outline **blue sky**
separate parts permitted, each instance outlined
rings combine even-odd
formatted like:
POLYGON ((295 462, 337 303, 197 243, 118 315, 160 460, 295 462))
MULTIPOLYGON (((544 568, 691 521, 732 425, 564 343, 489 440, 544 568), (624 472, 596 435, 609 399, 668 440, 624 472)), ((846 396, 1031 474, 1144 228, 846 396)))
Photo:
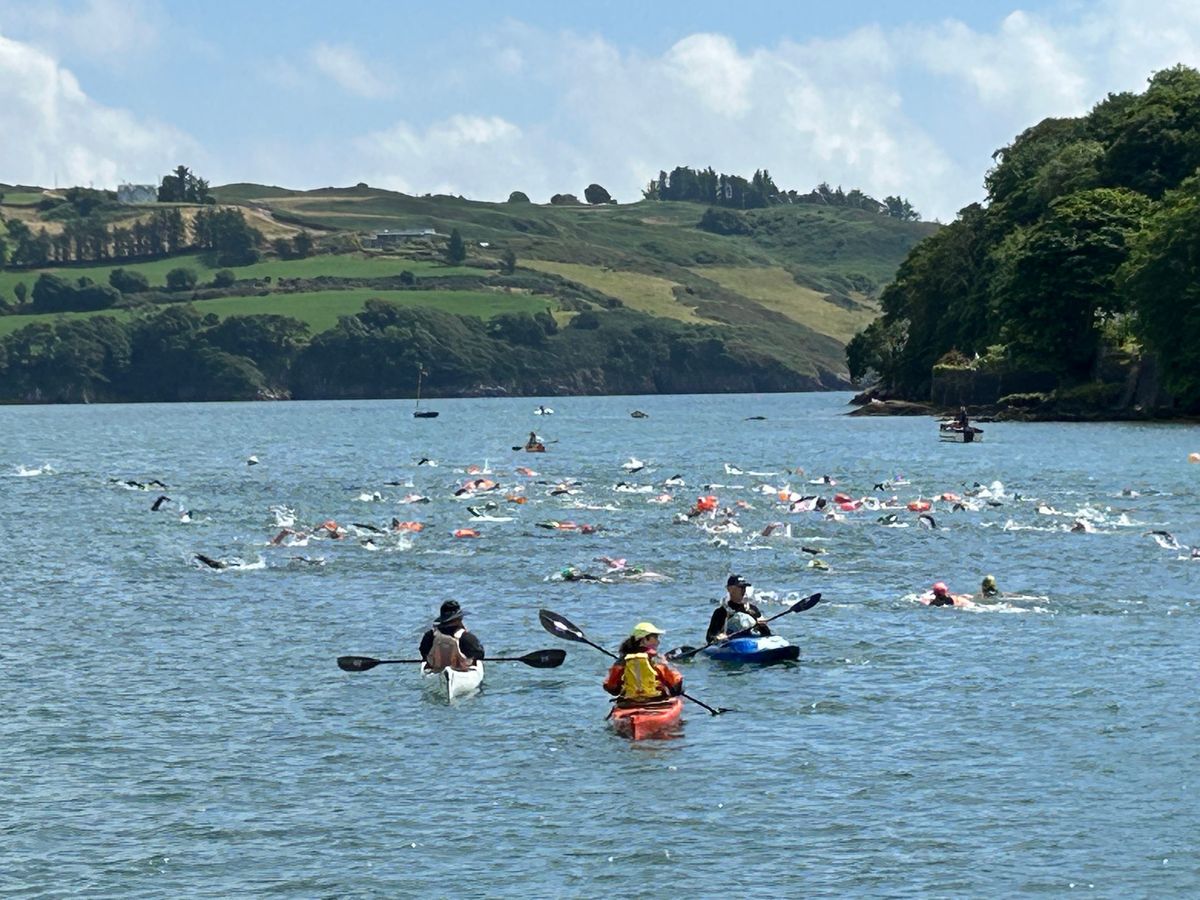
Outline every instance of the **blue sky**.
POLYGON ((1181 62, 1200 68, 1200 5, 1191 0, 1003 3, 952 3, 618 2, 418 3, 231 2, 181 3, 168 0, 0 0, 0 181, 67 185, 152 181, 180 161, 215 183, 257 181, 303 188, 366 182, 413 193, 446 192, 496 200, 519 188, 538 201, 598 181, 624 201, 660 169, 684 163, 746 174, 766 166, 780 185, 805 190, 822 181, 907 197, 927 216, 948 220, 965 204, 982 198, 981 182, 993 151, 1045 116, 1082 114, 1110 91, 1141 90, 1151 72, 1181 62))

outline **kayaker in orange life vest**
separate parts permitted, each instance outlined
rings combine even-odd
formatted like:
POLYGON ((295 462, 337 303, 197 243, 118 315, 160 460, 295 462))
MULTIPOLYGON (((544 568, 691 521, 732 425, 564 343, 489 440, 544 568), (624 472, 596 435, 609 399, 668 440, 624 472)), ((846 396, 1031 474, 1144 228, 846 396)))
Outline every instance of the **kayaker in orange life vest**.
POLYGON ((618 698, 618 703, 649 703, 680 694, 683 689, 683 677, 679 672, 664 662, 656 662, 660 635, 665 632, 648 622, 639 622, 633 629, 630 636, 624 640, 618 651, 619 660, 612 665, 603 684, 605 690, 618 698))
POLYGON ((441 605, 439 616, 432 628, 423 635, 418 650, 430 670, 437 672, 450 668, 460 671, 467 671, 475 661, 485 658, 484 647, 477 638, 466 630, 463 621, 464 612, 457 601, 449 600, 441 605))

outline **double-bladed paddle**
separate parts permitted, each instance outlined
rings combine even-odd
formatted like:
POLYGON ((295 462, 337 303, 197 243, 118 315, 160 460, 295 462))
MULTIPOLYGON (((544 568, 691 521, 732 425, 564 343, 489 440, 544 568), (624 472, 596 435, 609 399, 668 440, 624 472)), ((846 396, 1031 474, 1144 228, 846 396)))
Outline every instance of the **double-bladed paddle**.
MULTIPOLYGON (((733 639, 750 633, 758 624, 729 635, 721 641, 710 641, 702 647, 696 648, 685 645, 670 651, 666 654, 666 658, 673 660, 686 659, 717 643, 733 639)), ((787 609, 765 620, 766 623, 793 612, 802 612, 812 608, 819 603, 822 595, 818 592, 795 603, 787 609)))
MULTIPOLYGON (((566 640, 586 644, 604 653, 614 659, 620 659, 617 655, 588 639, 580 629, 564 617, 551 611, 543 609, 538 614, 542 626, 550 633, 566 640)), ((681 692, 681 696, 710 712, 714 716, 729 712, 735 712, 738 710, 722 707, 714 708, 692 696, 681 692)))
MULTIPOLYGON (((519 662, 535 668, 555 668, 562 664, 566 656, 566 651, 558 648, 552 648, 532 652, 519 657, 484 658, 486 662, 519 662)), ((425 661, 421 659, 379 659, 362 656, 342 656, 337 659, 338 667, 345 671, 352 672, 366 671, 382 664, 418 664, 425 661)))

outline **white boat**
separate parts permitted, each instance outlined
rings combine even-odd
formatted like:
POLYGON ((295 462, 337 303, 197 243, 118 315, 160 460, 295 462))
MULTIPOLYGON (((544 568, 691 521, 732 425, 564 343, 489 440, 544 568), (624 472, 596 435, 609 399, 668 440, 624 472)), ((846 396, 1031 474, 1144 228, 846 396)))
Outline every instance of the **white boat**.
POLYGON ((463 671, 447 668, 439 672, 433 672, 423 662, 420 668, 423 687, 442 699, 449 701, 469 694, 479 689, 484 677, 483 661, 477 661, 470 669, 463 671))

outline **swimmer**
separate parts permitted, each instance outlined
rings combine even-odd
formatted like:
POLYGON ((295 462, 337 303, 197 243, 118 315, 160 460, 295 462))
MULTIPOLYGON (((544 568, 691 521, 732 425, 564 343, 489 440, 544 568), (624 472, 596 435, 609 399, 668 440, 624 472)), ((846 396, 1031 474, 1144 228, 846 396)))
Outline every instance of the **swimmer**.
POLYGON ((980 593, 982 597, 991 598, 998 596, 1000 592, 994 575, 988 574, 982 579, 980 593))
POLYGON ((938 527, 935 520, 931 514, 923 512, 918 515, 918 522, 919 526, 931 529, 935 529, 938 527))
POLYGON ((165 495, 160 495, 154 502, 151 508, 151 511, 158 511, 164 503, 171 502, 171 498, 165 495))
POLYGON ((1152 536, 1157 544, 1164 549, 1173 550, 1183 549, 1174 535, 1167 531, 1161 530, 1143 532, 1144 536, 1152 536))
POLYGON ((203 554, 198 553, 193 556, 197 561, 210 568, 216 570, 222 570, 227 568, 228 564, 220 560, 214 559, 203 554))
POLYGON ((384 533, 384 530, 373 525, 362 523, 352 523, 352 526, 359 529, 379 534, 384 533))
POLYGON ((920 602, 932 607, 955 606, 966 608, 975 606, 967 596, 954 595, 950 593, 946 584, 939 581, 933 585, 931 592, 920 598, 920 602))

